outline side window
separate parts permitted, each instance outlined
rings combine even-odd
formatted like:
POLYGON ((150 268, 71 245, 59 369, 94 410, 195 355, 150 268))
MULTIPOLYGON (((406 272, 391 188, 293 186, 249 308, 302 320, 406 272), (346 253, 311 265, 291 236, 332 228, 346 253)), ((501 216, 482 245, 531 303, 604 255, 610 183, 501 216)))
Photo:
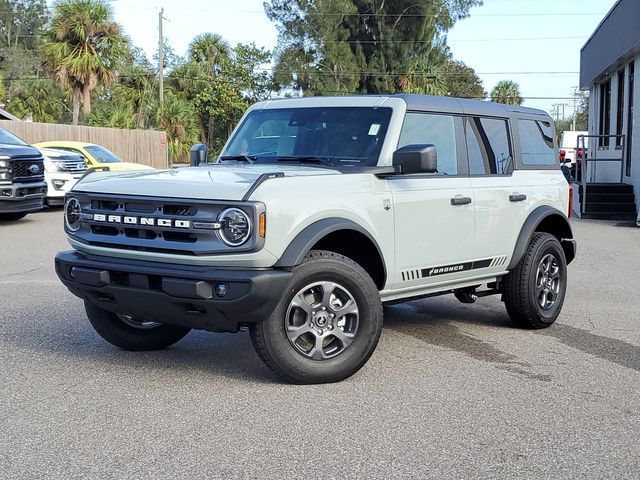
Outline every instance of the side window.
POLYGON ((524 165, 530 165, 534 166, 539 165, 556 165, 556 160, 551 123, 531 120, 518 120, 518 126, 522 155, 522 161, 524 165))
POLYGON ((455 123, 454 116, 417 113, 407 113, 400 138, 398 148, 408 145, 421 144, 432 144, 436 146, 438 158, 437 162, 438 166, 438 173, 453 175, 457 174, 457 157, 455 123))
POLYGON ((467 117, 465 121, 465 133, 468 153, 469 169, 471 175, 494 174, 510 174, 513 170, 513 159, 507 121, 506 120, 476 117, 467 117))

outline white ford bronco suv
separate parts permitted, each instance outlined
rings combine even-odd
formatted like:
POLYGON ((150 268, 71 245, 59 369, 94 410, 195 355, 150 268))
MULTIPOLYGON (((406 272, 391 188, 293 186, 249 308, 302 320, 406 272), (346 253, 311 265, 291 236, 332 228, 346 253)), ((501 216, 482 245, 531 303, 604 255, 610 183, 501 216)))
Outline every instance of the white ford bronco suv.
POLYGON ((559 316, 567 286, 567 266, 577 252, 570 225, 570 188, 560 170, 552 119, 543 111, 453 98, 404 95, 274 100, 255 104, 244 115, 214 165, 158 171, 93 173, 80 180, 66 196, 65 227, 72 250, 58 253, 55 263, 58 276, 70 291, 82 299, 91 324, 106 341, 126 350, 162 349, 180 340, 191 328, 230 333, 248 328, 257 353, 268 366, 287 381, 299 383, 335 382, 350 376, 364 365, 378 344, 383 322, 383 305, 452 292, 462 302, 474 302, 478 296, 500 294, 515 325, 528 328, 547 328, 559 316))

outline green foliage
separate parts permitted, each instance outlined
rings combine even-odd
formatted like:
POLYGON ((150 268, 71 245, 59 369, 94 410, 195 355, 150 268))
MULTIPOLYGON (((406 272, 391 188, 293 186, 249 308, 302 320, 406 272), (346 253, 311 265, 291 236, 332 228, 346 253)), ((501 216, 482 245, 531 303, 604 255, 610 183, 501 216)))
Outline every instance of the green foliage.
POLYGON ((54 14, 49 29, 45 30, 42 48, 45 66, 59 84, 72 90, 73 94, 73 123, 78 124, 80 97, 87 117, 91 112, 91 93, 98 85, 112 85, 116 82, 118 66, 128 53, 127 40, 122 33, 119 25, 115 23, 110 5, 102 0, 63 0, 54 3, 54 14))
POLYGON ((196 113, 191 103, 184 99, 172 93, 168 93, 165 97, 164 105, 156 105, 155 110, 155 114, 156 126, 167 133, 170 158, 172 162, 181 161, 187 161, 191 146, 198 142, 198 126, 196 122, 196 113))
POLYGON ((12 85, 11 99, 7 107, 12 113, 20 118, 26 119, 29 118, 36 122, 54 123, 59 121, 65 110, 65 95, 51 79, 29 79, 16 81, 12 85))
POLYGON ((446 95, 463 98, 479 99, 484 100, 488 94, 484 89, 481 79, 476 75, 474 70, 460 61, 449 60, 445 65, 443 69, 443 74, 445 77, 446 95))
POLYGON ((524 100, 521 96, 519 86, 515 81, 504 80, 497 83, 490 93, 491 101, 504 104, 513 105, 522 105, 524 100))
POLYGON ((48 14, 46 0, 0 0, 0 48, 13 48, 20 47, 29 50, 36 50, 38 45, 38 40, 37 35, 44 26, 48 20, 48 14))
POLYGON ((274 79, 281 87, 301 91, 306 95, 317 95, 337 93, 393 93, 405 91, 442 94, 446 92, 445 81, 434 76, 448 59, 445 35, 458 19, 466 17, 473 6, 482 4, 481 0, 320 0, 312 2, 308 0, 272 0, 265 3, 265 10, 269 18, 278 25, 279 36, 274 79))
MULTIPOLYGON (((589 117, 589 94, 586 92, 580 92, 576 110, 576 131, 588 131, 589 129, 588 123, 589 117)), ((564 131, 569 131, 573 129, 573 115, 568 119, 564 119, 556 123, 556 132, 559 137, 564 131)))
POLYGON ((169 86, 174 93, 192 104, 196 112, 200 141, 209 145, 215 153, 221 148, 228 135, 248 106, 255 101, 267 98, 271 91, 271 81, 267 72, 257 70, 260 65, 268 63, 270 59, 270 52, 255 46, 239 44, 233 49, 224 48, 227 42, 219 43, 220 39, 210 35, 196 37, 191 45, 188 62, 174 69, 169 76, 169 86))

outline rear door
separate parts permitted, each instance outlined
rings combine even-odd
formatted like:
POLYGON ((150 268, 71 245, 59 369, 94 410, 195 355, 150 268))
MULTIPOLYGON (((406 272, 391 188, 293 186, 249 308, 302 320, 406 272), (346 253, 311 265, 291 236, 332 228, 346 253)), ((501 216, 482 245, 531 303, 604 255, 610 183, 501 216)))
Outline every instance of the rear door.
POLYGON ((395 288, 413 288, 455 280, 465 276, 466 266, 472 261, 474 245, 474 217, 473 194, 470 181, 465 170, 460 168, 464 158, 464 139, 462 135, 462 117, 453 115, 409 112, 406 116, 398 147, 414 144, 432 144, 436 146, 438 155, 438 174, 415 174, 390 177, 389 182, 393 197, 393 207, 395 211, 395 255, 396 259, 395 288))
POLYGON ((520 176, 514 173, 514 151, 509 119, 474 116, 468 116, 464 118, 466 143, 469 165, 470 180, 474 195, 475 215, 475 242, 474 255, 476 262, 482 272, 487 274, 505 271, 521 228, 529 212, 529 197, 524 188, 519 186, 520 176))

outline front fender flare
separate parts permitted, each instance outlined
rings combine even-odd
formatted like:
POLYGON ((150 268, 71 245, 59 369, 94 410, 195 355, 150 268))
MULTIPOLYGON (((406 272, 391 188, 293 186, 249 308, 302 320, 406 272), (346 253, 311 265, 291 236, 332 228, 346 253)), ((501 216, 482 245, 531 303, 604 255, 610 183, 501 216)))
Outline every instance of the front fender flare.
POLYGON ((382 250, 370 232, 360 225, 353 221, 338 217, 319 220, 305 227, 293 240, 286 249, 274 266, 282 268, 291 267, 301 264, 306 256, 315 244, 330 233, 341 230, 351 230, 359 232, 368 238, 376 248, 381 259, 385 277, 386 279, 386 267, 382 250))

